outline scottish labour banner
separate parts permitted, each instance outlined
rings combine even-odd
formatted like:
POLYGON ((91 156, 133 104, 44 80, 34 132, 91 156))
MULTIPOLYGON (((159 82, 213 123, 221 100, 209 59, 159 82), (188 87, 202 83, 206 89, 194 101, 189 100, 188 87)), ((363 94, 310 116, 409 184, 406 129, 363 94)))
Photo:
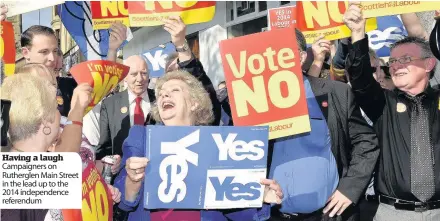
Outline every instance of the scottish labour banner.
POLYGON ((122 22, 125 26, 129 27, 128 6, 127 1, 90 1, 91 8, 93 25, 93 29, 106 29, 110 28, 112 24, 116 21, 122 22))
POLYGON ((150 0, 146 1, 128 1, 128 8, 130 23, 132 27, 163 25, 162 19, 166 18, 172 15, 181 17, 185 24, 193 24, 207 22, 213 19, 215 12, 215 1, 153 1, 150 0))
POLYGON ((306 100, 298 46, 296 42, 295 28, 283 28, 226 40, 220 42, 220 48, 223 66, 228 92, 234 126, 246 126, 269 125, 269 138, 272 139, 307 132, 311 130, 306 100))
POLYGON ((263 202, 264 186, 260 184, 260 180, 266 176, 268 141, 268 127, 182 127, 160 126, 147 126, 147 138, 146 157, 150 160, 146 170, 144 195, 145 193, 144 207, 148 209, 164 208, 183 209, 215 209, 261 207, 263 202))
MULTIPOLYGON (((351 36, 351 32, 347 26, 344 23, 342 18, 348 6, 348 1, 297 1, 297 27, 304 35, 308 44, 313 43, 320 35, 324 35, 326 40, 334 40, 349 37, 351 36)), ((371 19, 367 19, 365 28, 367 32, 377 28, 376 19, 372 17, 371 19)))
POLYGON ((440 8, 440 2, 436 1, 389 1, 385 2, 373 1, 361 1, 361 7, 362 11, 365 18, 376 17, 391 15, 402 14, 416 12, 431 11, 440 8))

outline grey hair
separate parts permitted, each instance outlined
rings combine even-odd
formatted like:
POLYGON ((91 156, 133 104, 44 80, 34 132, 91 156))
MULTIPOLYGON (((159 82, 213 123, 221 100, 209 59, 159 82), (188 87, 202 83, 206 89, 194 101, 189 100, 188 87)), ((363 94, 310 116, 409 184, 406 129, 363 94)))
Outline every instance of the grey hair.
MULTIPOLYGON (((193 76, 187 72, 182 70, 176 70, 167 73, 157 80, 155 88, 155 94, 158 99, 159 92, 162 88, 163 84, 171 80, 180 80, 186 83, 188 86, 189 91, 188 92, 192 103, 196 103, 198 104, 196 108, 193 113, 192 125, 197 126, 206 125, 210 125, 214 119, 212 103, 210 99, 209 95, 204 88, 201 82, 193 76)), ((159 112, 158 108, 157 99, 151 110, 153 119, 157 122, 162 122, 159 112)))

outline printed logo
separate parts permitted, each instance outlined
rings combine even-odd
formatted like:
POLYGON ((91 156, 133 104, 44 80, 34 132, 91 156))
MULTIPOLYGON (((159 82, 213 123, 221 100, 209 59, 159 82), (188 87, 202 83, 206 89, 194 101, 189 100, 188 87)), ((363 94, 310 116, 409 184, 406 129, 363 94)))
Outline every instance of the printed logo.
POLYGON ((170 203, 177 197, 176 201, 181 202, 185 198, 187 189, 184 180, 188 174, 188 162, 198 167, 198 154, 187 148, 199 142, 200 130, 196 130, 196 131, 186 136, 175 142, 161 142, 161 154, 165 154, 169 155, 162 160, 159 169, 159 174, 162 181, 159 186, 158 191, 158 196, 161 201, 165 203, 170 203))
POLYGON ((228 156, 235 161, 241 161, 246 159, 254 161, 262 159, 264 156, 264 150, 261 148, 264 147, 264 142, 260 140, 253 140, 249 142, 246 142, 242 140, 236 140, 237 134, 233 133, 227 136, 225 140, 222 139, 221 134, 211 134, 219 150, 219 161, 224 161, 228 160, 228 156))

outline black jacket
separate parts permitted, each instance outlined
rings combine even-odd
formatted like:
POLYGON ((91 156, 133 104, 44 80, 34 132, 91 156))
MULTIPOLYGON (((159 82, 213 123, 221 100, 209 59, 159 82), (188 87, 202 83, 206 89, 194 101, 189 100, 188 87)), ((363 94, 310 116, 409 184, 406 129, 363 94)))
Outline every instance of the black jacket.
MULTIPOLYGON (((78 86, 77 82, 72 78, 62 77, 57 77, 58 90, 59 89, 60 90, 62 98, 62 106, 63 106, 60 111, 61 115, 67 117, 71 107, 71 102, 73 94, 74 89, 78 86)), ((58 101, 59 107, 61 101, 58 101)))
POLYGON ((372 176, 379 154, 378 140, 373 129, 362 116, 360 109, 355 100, 350 87, 344 83, 327 79, 313 77, 304 75, 309 81, 313 92, 319 105, 326 101, 328 104, 327 108, 320 105, 322 112, 326 119, 331 136, 332 152, 335 158, 337 164, 338 172, 340 178, 337 190, 338 190, 355 204, 358 202, 360 197, 364 192, 372 176))

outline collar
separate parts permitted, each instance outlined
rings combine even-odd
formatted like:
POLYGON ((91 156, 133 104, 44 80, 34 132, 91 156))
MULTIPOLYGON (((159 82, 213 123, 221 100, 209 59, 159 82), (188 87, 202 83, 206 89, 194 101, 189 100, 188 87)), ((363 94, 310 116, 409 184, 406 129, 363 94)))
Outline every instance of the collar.
MULTIPOLYGON (((425 95, 426 97, 427 98, 432 99, 437 97, 437 95, 436 90, 432 88, 430 84, 428 82, 428 85, 426 89, 421 93, 415 96, 421 96, 425 95)), ((401 97, 406 97, 407 95, 406 93, 396 88, 394 90, 400 98, 401 97)))
MULTIPOLYGON (((134 102, 135 102, 135 100, 137 96, 134 94, 128 89, 127 88, 128 93, 129 103, 130 104, 134 102)), ((149 101, 148 92, 148 88, 141 96, 144 101, 148 103, 149 101)))

